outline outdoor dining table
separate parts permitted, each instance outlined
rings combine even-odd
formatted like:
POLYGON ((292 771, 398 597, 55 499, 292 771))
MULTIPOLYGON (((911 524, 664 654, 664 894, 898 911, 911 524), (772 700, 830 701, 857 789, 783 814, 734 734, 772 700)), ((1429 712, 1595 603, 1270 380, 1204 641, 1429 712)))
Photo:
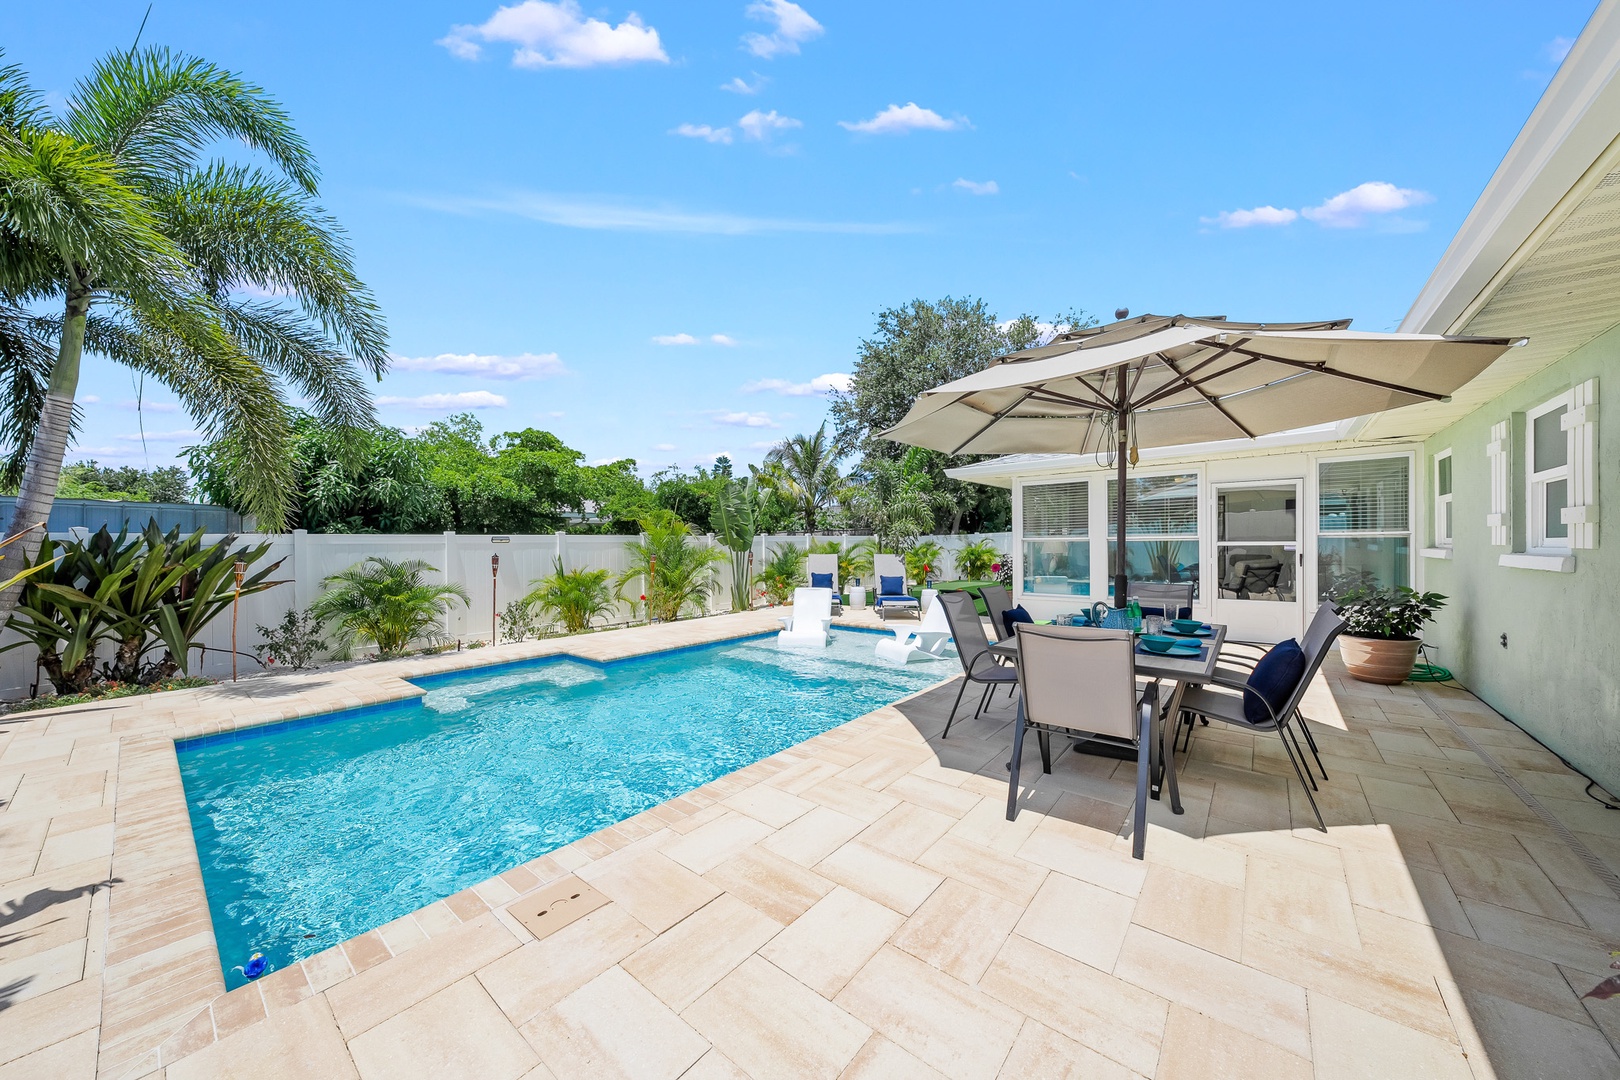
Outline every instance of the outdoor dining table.
MULTIPOLYGON (((1213 631, 1207 636, 1177 635, 1167 629, 1166 634, 1199 643, 1203 648, 1200 657, 1166 655, 1152 652, 1138 642, 1135 649, 1134 664, 1136 677, 1171 684, 1172 688, 1156 721, 1156 732, 1150 748, 1151 797, 1158 800, 1166 765, 1163 732, 1166 721, 1174 725, 1186 687, 1212 681, 1221 649, 1227 634, 1226 624, 1205 623, 1213 631)), ((1015 636, 990 645, 991 654, 1017 661, 1019 639, 1015 636)), ((1168 751, 1173 759, 1175 739, 1171 738, 1168 751)), ((1181 806, 1171 808, 1178 814, 1182 812, 1181 806)))

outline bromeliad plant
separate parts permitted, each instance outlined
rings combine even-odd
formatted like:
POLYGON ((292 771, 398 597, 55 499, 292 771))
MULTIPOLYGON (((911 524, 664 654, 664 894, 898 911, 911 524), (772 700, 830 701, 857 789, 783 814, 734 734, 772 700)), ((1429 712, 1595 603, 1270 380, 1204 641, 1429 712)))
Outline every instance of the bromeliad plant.
POLYGON ((393 560, 375 555, 323 581, 326 590, 310 608, 311 614, 324 622, 335 622, 340 647, 352 648, 354 644, 369 641, 377 646, 379 659, 398 657, 416 640, 440 638, 445 632, 444 622, 453 601, 471 602, 466 590, 456 582, 429 583, 424 576, 440 572, 423 560, 393 560))
POLYGON ((1407 586, 1386 589, 1372 588, 1357 589, 1338 598, 1346 622, 1345 633, 1353 636, 1395 641, 1410 641, 1418 638, 1424 625, 1431 621, 1436 611, 1445 606, 1446 597, 1435 592, 1419 593, 1407 586))

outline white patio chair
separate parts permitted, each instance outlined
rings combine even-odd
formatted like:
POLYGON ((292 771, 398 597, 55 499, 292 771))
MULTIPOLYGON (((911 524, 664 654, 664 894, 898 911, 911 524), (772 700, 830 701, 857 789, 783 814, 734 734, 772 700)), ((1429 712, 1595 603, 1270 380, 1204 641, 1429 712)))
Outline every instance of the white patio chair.
POLYGON ((831 613, 832 591, 827 589, 801 587, 795 590, 792 611, 788 616, 779 617, 786 626, 777 639, 779 646, 793 648, 823 648, 827 644, 831 613))
POLYGON ((838 558, 837 553, 812 553, 807 556, 807 570, 811 588, 830 588, 832 592, 832 612, 835 616, 842 614, 841 596, 841 583, 839 579, 838 558))

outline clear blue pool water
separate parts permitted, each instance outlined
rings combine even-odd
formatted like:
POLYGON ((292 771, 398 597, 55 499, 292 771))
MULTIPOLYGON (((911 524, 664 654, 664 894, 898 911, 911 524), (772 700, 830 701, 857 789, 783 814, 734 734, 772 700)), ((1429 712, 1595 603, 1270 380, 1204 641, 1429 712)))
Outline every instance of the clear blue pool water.
POLYGON ((874 658, 874 634, 836 630, 825 653, 779 651, 772 635, 606 664, 551 659, 416 680, 428 691, 421 701, 374 707, 178 745, 177 751, 227 987, 245 981, 237 966, 261 950, 274 970, 369 930, 945 678, 956 671, 955 661, 888 666, 874 658))

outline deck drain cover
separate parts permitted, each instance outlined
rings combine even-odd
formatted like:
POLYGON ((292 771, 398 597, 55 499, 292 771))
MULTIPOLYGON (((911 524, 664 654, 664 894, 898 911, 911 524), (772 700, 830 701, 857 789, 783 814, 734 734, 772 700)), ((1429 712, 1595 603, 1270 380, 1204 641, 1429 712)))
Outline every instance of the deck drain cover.
POLYGON ((578 878, 569 875, 508 906, 508 911, 538 939, 542 939, 609 903, 609 899, 578 878))

